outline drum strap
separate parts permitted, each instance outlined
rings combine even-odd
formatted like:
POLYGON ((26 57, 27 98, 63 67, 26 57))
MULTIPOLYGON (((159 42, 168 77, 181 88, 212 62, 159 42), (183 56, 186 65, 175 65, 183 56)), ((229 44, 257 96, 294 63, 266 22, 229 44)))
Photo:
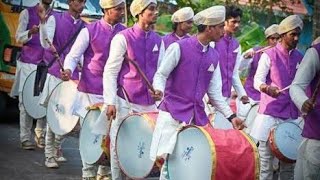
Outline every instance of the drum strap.
MULTIPOLYGON (((58 52, 52 52, 56 55, 48 62, 50 63, 46 64, 43 59, 37 66, 35 81, 34 88, 34 96, 39 96, 42 91, 44 87, 44 83, 45 83, 48 70, 48 68, 50 68, 56 60, 57 59, 59 63, 59 54, 60 54, 73 42, 84 26, 84 21, 82 21, 80 26, 78 29, 73 35, 62 47, 58 52)), ((61 67, 61 64, 60 65, 61 67)))
POLYGON ((129 114, 133 114, 133 109, 131 103, 129 101, 128 95, 125 89, 123 88, 125 87, 121 87, 122 91, 126 101, 129 108, 129 114))

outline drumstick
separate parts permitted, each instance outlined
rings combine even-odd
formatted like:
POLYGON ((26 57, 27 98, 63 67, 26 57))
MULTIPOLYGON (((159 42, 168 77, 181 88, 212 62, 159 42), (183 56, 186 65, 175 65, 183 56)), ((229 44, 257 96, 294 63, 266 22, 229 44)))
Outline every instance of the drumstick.
POLYGON ((282 92, 289 89, 291 86, 292 85, 290 85, 278 91, 281 92, 282 92))
POLYGON ((49 45, 52 50, 54 55, 57 60, 59 65, 62 70, 63 72, 64 70, 62 63, 60 59, 60 57, 56 49, 53 44, 52 44, 48 38, 45 38, 46 41, 49 45))
POLYGON ((145 74, 140 68, 138 64, 134 61, 126 57, 126 58, 136 69, 141 76, 142 78, 146 83, 149 89, 154 93, 155 93, 155 91, 152 85, 148 79, 147 78, 145 74))
MULTIPOLYGON (((275 46, 268 46, 263 48, 262 48, 256 51, 254 51, 254 54, 256 54, 264 51, 273 47, 275 46)), ((249 57, 245 55, 243 57, 246 59, 249 57)))
POLYGON ((316 98, 319 92, 320 84, 320 78, 319 78, 315 89, 312 95, 311 100, 312 104, 315 104, 316 102, 316 98))

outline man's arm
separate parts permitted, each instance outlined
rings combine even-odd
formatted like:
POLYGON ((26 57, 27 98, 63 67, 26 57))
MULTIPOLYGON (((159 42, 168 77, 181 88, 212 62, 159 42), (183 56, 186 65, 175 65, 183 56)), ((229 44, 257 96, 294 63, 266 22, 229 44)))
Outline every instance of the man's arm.
POLYGON ((300 65, 298 70, 297 71, 294 79, 289 91, 292 100, 299 109, 303 112, 303 104, 309 99, 306 94, 305 91, 308 86, 312 80, 313 80, 317 73, 318 72, 320 72, 320 68, 319 57, 317 52, 315 48, 311 48, 306 51, 306 52, 300 65))
POLYGON ((29 20, 29 14, 27 9, 23 9, 25 10, 21 11, 19 18, 19 23, 18 27, 16 31, 16 36, 15 34, 16 41, 23 44, 27 42, 32 39, 32 33, 31 35, 30 30, 27 29, 27 27, 29 20))
POLYGON ((80 62, 83 57, 84 52, 86 51, 89 45, 89 32, 87 28, 83 28, 80 32, 75 41, 71 49, 67 55, 64 61, 64 69, 67 70, 69 69, 71 73, 72 74, 74 70, 80 62))
POLYGON ((42 47, 46 48, 50 48, 50 46, 46 40, 47 38, 52 44, 55 32, 56 24, 55 18, 52 14, 48 19, 46 23, 41 22, 40 25, 40 42, 42 46, 42 47))

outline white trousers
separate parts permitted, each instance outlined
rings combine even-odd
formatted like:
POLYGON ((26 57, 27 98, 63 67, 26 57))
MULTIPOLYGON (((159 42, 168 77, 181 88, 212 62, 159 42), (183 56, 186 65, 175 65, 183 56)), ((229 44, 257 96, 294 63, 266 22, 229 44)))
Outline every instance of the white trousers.
POLYGON ((64 139, 64 137, 60 135, 54 134, 48 124, 47 125, 46 139, 45 144, 45 157, 48 158, 55 157, 57 154, 57 152, 60 148, 61 150, 61 145, 64 139))
MULTIPOLYGON (((33 118, 27 114, 22 101, 22 95, 23 94, 19 93, 19 102, 20 118, 20 141, 23 142, 29 140, 27 141, 31 141, 31 131, 33 123, 33 118)), ((46 123, 45 118, 41 118, 36 120, 35 135, 38 137, 44 137, 45 135, 45 127, 46 123)))
MULTIPOLYGON (((263 141, 259 141, 259 146, 258 148, 260 156, 260 180, 273 180, 273 162, 274 156, 272 153, 268 143, 270 142, 263 141)), ((279 180, 293 180, 294 166, 295 164, 290 163, 286 163, 282 161, 280 161, 280 167, 279 180)))
POLYGON ((296 163, 294 175, 294 179, 297 180, 320 180, 320 140, 316 140, 312 139, 304 138, 299 148, 297 161, 296 163))

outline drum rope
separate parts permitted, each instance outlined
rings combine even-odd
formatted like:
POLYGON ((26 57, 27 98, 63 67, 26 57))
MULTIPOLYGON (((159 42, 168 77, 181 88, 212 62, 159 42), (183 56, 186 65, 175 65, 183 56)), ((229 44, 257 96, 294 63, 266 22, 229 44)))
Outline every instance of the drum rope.
POLYGON ((127 93, 123 87, 121 87, 123 93, 127 104, 129 108, 129 114, 133 114, 133 110, 132 105, 129 101, 129 99, 127 93))

